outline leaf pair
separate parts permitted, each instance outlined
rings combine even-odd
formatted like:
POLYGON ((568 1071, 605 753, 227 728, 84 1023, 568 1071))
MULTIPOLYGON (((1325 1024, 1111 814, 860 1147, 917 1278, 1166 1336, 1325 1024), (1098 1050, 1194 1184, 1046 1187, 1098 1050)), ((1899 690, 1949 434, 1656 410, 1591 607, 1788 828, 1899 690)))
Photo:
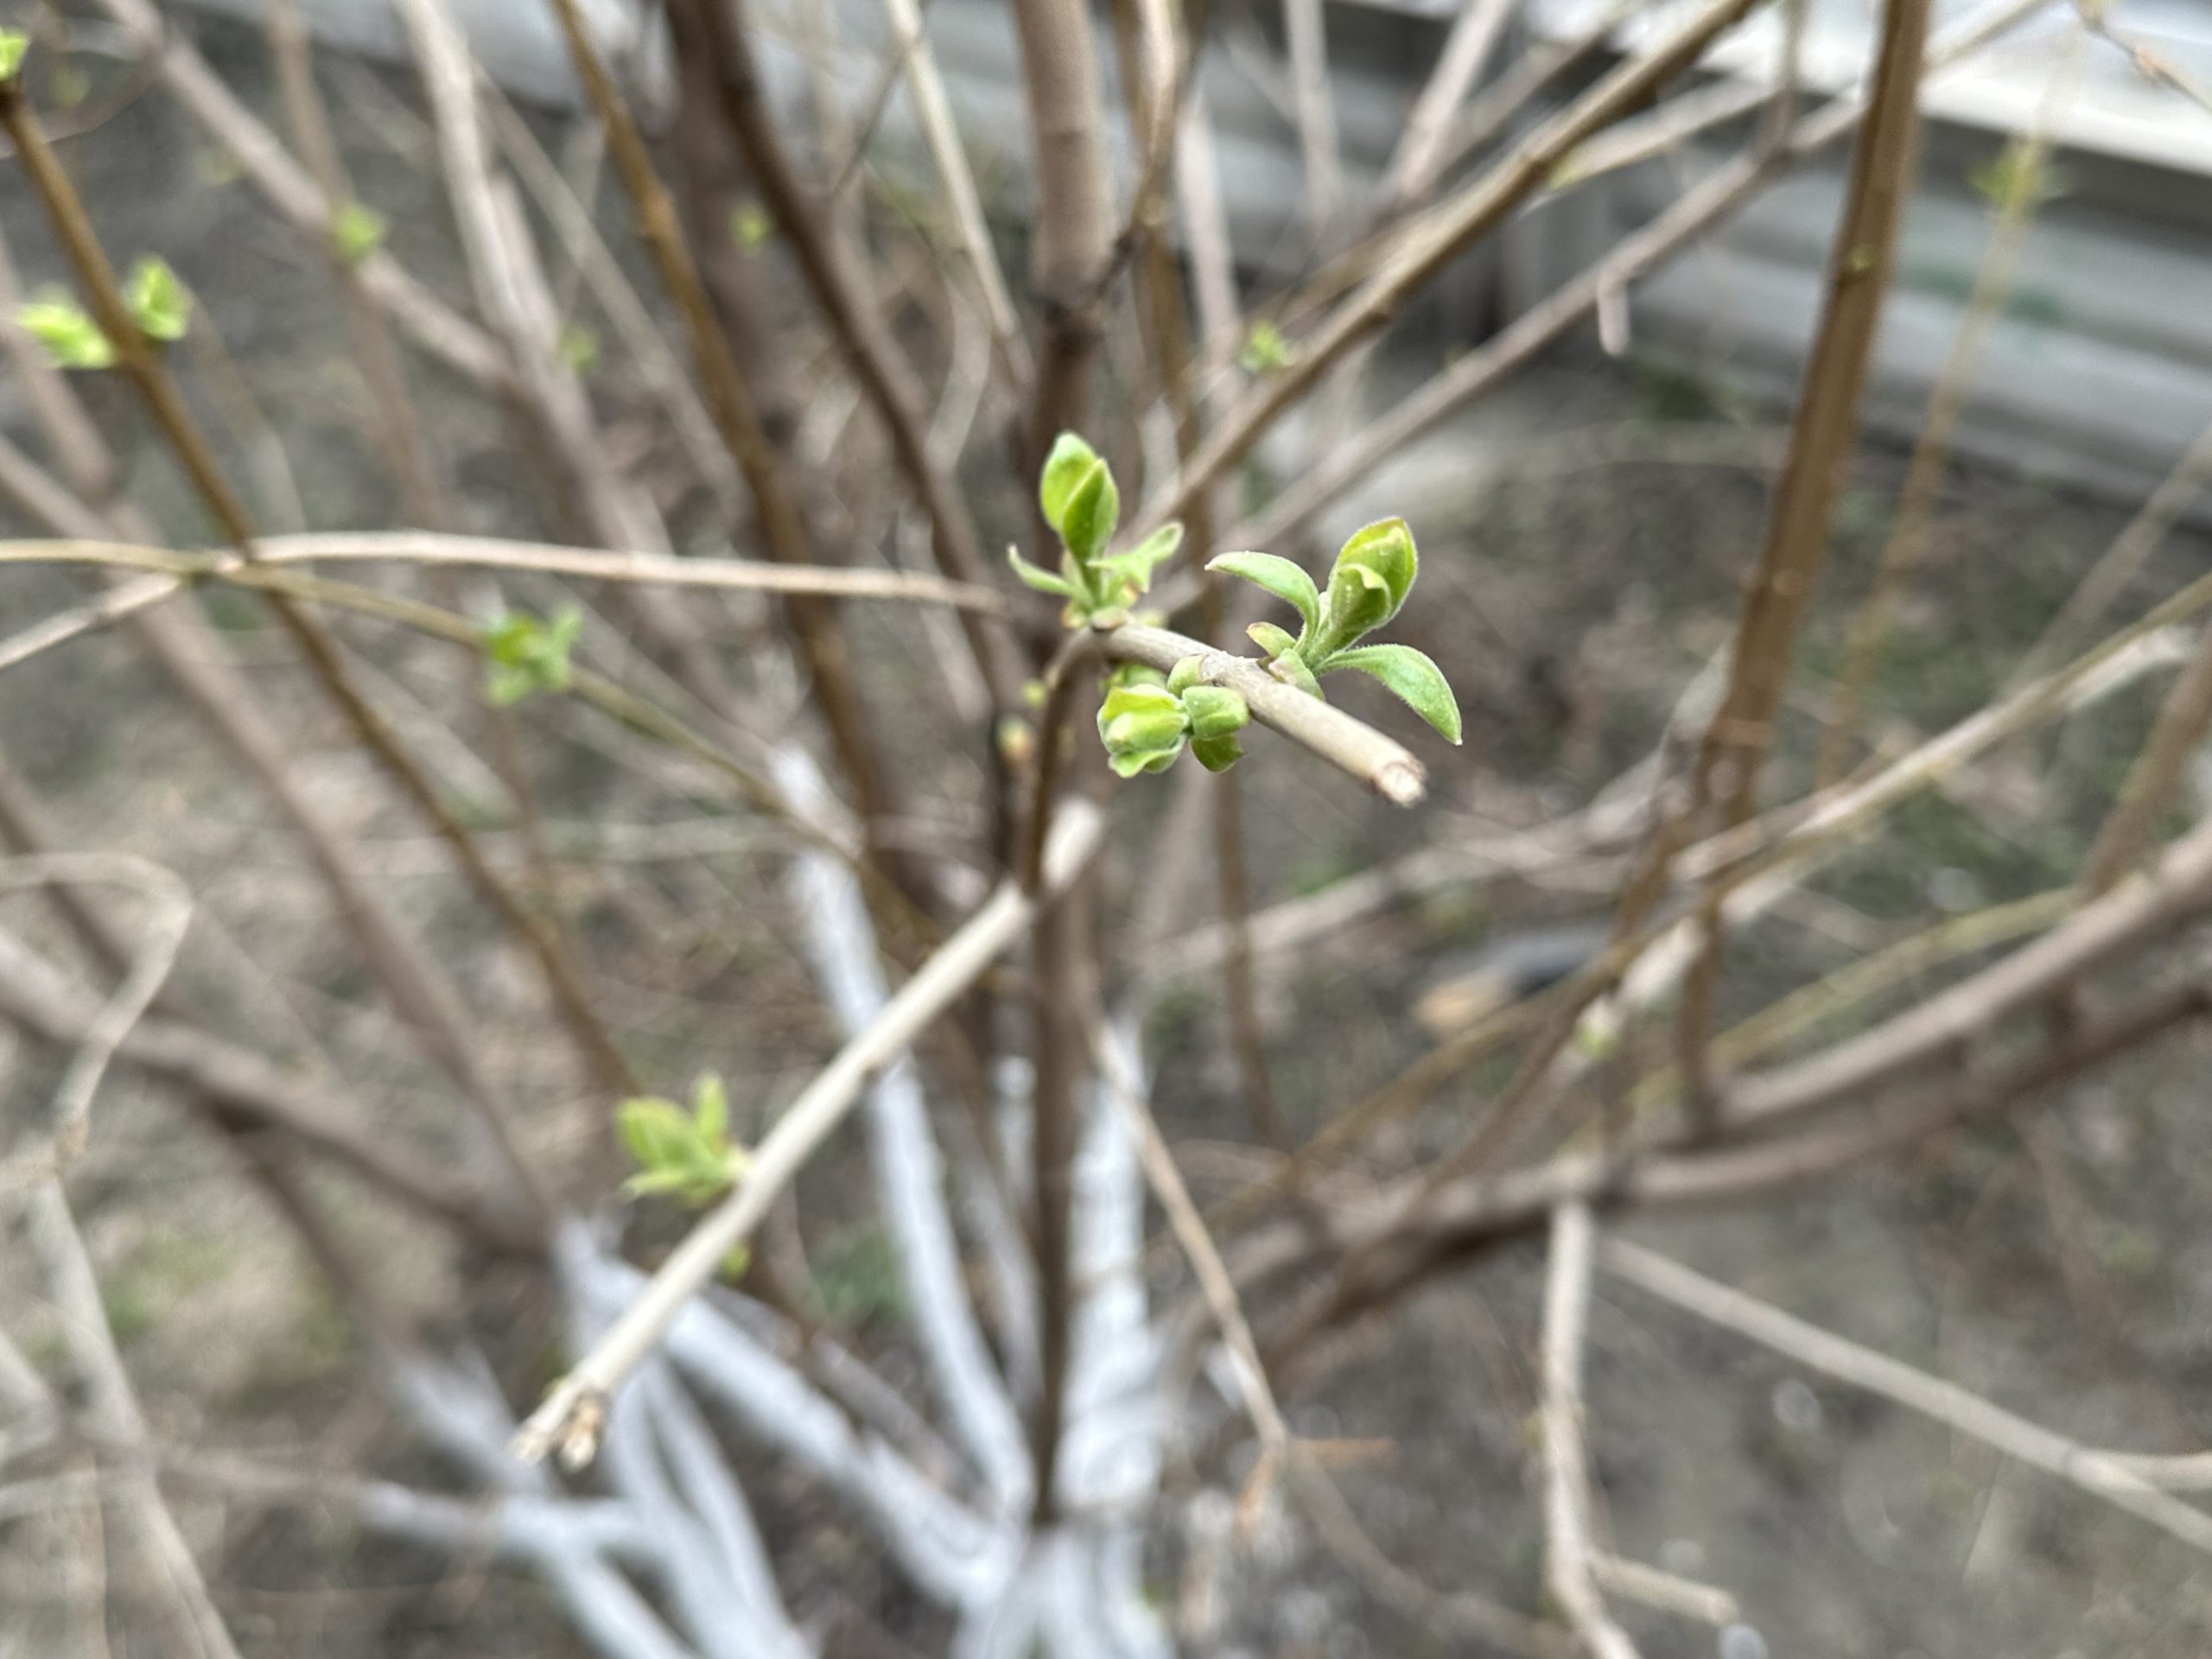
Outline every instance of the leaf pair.
POLYGON ((1351 536, 1339 552, 1325 593, 1301 566, 1279 556, 1255 551, 1225 552, 1209 562, 1207 568, 1250 582, 1294 607, 1304 624, 1296 637, 1273 623, 1255 623, 1248 632, 1268 656, 1269 670, 1278 679, 1320 697, 1319 679, 1332 672, 1353 669, 1376 677, 1455 746, 1462 740, 1462 720, 1456 699, 1441 670, 1425 653, 1402 645, 1361 645, 1357 641, 1394 619, 1405 604, 1418 574, 1417 551, 1409 529, 1401 518, 1369 524, 1351 536))
POLYGON ((1127 620, 1130 607, 1148 590, 1154 570, 1179 550, 1183 537, 1182 525, 1171 522, 1122 554, 1106 554, 1119 522, 1120 496, 1109 464, 1077 435, 1063 432, 1047 459, 1040 478, 1039 501, 1046 523, 1060 538, 1064 550, 1059 573, 1050 572, 1022 558, 1018 550, 1009 546, 1007 559, 1016 575, 1028 587, 1067 601, 1062 619, 1065 626, 1114 626, 1127 620))
POLYGON ((1194 657, 1181 661, 1164 681, 1154 671, 1128 666, 1115 672, 1097 717, 1098 729, 1115 772, 1124 779, 1167 769, 1180 754, 1186 742, 1196 758, 1211 772, 1224 772, 1243 756, 1237 734, 1249 721, 1249 710, 1243 696, 1235 690, 1199 683, 1200 658, 1194 657))
MULTIPOLYGON (((18 307, 15 321, 38 340, 57 367, 77 370, 99 370, 112 366, 116 359, 115 346, 99 325, 65 290, 48 287, 18 307)), ((122 298, 140 330, 150 340, 167 344, 182 339, 188 330, 191 297, 170 266, 158 257, 149 255, 138 259, 125 283, 122 298)))
POLYGON ((524 612, 510 612, 486 625, 481 640, 489 663, 485 695, 495 706, 511 706, 539 691, 565 691, 571 681, 570 655, 582 631, 582 613, 573 607, 565 607, 549 620, 524 612))
POLYGON ((617 1116, 622 1139, 640 1169, 625 1183, 625 1190, 634 1195, 668 1193, 695 1207, 714 1201, 745 1173, 750 1154, 729 1140, 727 1093, 718 1075, 703 1073, 695 1086, 691 1110, 665 1098, 649 1096, 624 1101, 617 1116))

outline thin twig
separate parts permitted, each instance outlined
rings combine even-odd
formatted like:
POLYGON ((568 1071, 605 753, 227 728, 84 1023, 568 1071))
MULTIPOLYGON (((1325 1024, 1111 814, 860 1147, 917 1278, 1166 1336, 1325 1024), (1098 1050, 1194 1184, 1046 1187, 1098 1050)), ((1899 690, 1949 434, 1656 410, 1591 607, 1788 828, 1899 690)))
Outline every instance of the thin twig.
POLYGON ((1758 0, 1706 0, 1706 3, 1664 41, 1625 62, 1508 152, 1482 177, 1416 225, 1395 253, 1320 325, 1289 365, 1262 382, 1211 435, 1200 452, 1138 515, 1141 533, 1185 513, 1198 493, 1218 480, 1343 355, 1368 338, 1472 240, 1495 228, 1514 207, 1544 184, 1554 168, 1583 141, 1633 109, 1694 61, 1712 41, 1739 21, 1758 0))
POLYGON ((1431 194, 1445 165, 1444 149, 1454 117, 1485 71, 1519 0, 1465 0, 1408 115, 1395 149, 1384 170, 1378 216, 1391 216, 1431 194))
POLYGON ((149 1007, 175 965, 194 911, 192 893, 181 877, 162 866, 128 855, 99 853, 39 855, 0 861, 0 892, 23 886, 114 885, 137 891, 151 906, 141 944, 131 955, 122 981, 84 1030, 54 1097, 45 1148, 0 1163, 0 1199, 28 1185, 63 1178, 83 1151, 90 1132, 92 1103, 118 1050, 149 1007))
MULTIPOLYGON (((862 392, 884 423, 896 463, 931 526, 932 550, 944 574, 975 586, 988 582, 990 570, 977 528, 955 483, 931 452, 918 383, 896 339, 873 310, 837 240, 827 233, 817 206, 801 188, 762 87, 744 0, 677 0, 668 13, 681 50, 702 54, 712 66, 719 109, 775 222, 794 251, 806 282, 862 392)), ((641 226, 691 325, 711 396, 733 410, 742 397, 727 348, 705 331, 706 299, 645 151, 613 88, 595 63, 572 0, 559 0, 571 41, 641 215, 641 226)), ((979 617, 963 616, 977 666, 1001 711, 1018 708, 1025 673, 1010 633, 979 617)))
POLYGON ((2142 1471, 2148 1465, 2093 1448, 2024 1420, 1973 1392, 1811 1325, 1693 1271, 1668 1258, 1616 1238, 1600 1246, 1599 1259, 1607 1271, 1666 1302, 1770 1349, 1808 1368, 1916 1411, 2158 1527, 2201 1552, 2212 1552, 2212 1516, 2171 1497, 2142 1471))
POLYGON ((1007 603, 998 592, 927 574, 675 556, 644 551, 613 552, 500 538, 400 531, 315 533, 259 538, 253 560, 219 551, 180 551, 135 543, 92 541, 0 541, 0 563, 77 563, 173 573, 172 592, 191 580, 212 576, 249 587, 261 584, 256 568, 327 563, 380 562, 513 570, 626 583, 785 594, 944 606, 994 615, 1005 615, 1007 603))
MULTIPOLYGON (((1918 99, 1929 9, 1928 0, 1886 0, 1869 113, 1853 157, 1844 213, 1830 261, 1826 302, 1802 386, 1790 445, 1737 629, 1726 690, 1700 746, 1681 818, 1656 830, 1649 857, 1662 873, 1682 838, 1711 810, 1726 830, 1751 817, 1796 639, 1799 619, 1826 561, 1831 519, 1858 431, 1860 403, 1913 177, 1918 130, 1918 99)), ((1679 1061, 1693 1117, 1709 1107, 1708 1046, 1725 942, 1716 899, 1705 903, 1703 951, 1685 983, 1678 1026, 1679 1061)))
MULTIPOLYGON (((1675 200, 1662 213, 1486 343, 1421 386, 1319 461, 1264 510, 1223 533, 1224 546, 1272 547, 1304 525, 1346 489, 1371 474, 1376 465, 1524 365, 1592 310, 1605 293, 1617 291, 1660 265, 1718 225, 1788 168, 1810 158, 1851 131, 1866 111, 1866 94, 1857 90, 1840 95, 1796 123, 1786 144, 1742 157, 1721 168, 1675 200)), ((1927 69, 1930 76, 1969 55, 2047 4, 2050 0, 1996 0, 1947 31, 1929 48, 1927 69)), ((2204 465, 2212 471, 2212 435, 2207 435, 2204 465)))
MULTIPOLYGON (((752 1156, 734 1192, 695 1226, 655 1274, 648 1287, 556 1386, 516 1436, 517 1454, 535 1460, 558 1447, 565 1462, 580 1463, 591 1457, 613 1391, 651 1350, 686 1302, 716 1275, 732 1249, 745 1241, 768 1208, 853 1107, 870 1076, 893 1060, 976 980, 1036 917, 1039 900, 1010 884, 1001 888, 893 995, 874 1023, 849 1040, 785 1109, 752 1156)), ((1063 810, 1046 863, 1046 893, 1063 887, 1085 868, 1098 845, 1103 828, 1096 812, 1077 804, 1063 810)))
POLYGON ((1592 1558, 1599 1553, 1591 1535, 1589 1482, 1580 1378, 1592 1264, 1594 1227, 1587 1205, 1572 1202, 1560 1205, 1552 1217, 1544 1307, 1542 1432, 1545 1475, 1544 1585, 1592 1659, 1637 1659, 1637 1649, 1606 1611, 1592 1576, 1592 1558))
MULTIPOLYGON (((59 1181, 48 1180, 33 1192, 28 1224, 34 1253, 40 1258, 73 1360, 87 1387, 89 1419, 107 1439, 142 1451, 149 1440, 145 1420, 115 1344, 96 1277, 59 1181)), ((206 1581, 153 1478, 142 1468, 129 1478, 126 1512, 154 1570, 176 1605, 180 1624, 202 1659, 238 1659, 238 1650, 209 1592, 206 1581)))

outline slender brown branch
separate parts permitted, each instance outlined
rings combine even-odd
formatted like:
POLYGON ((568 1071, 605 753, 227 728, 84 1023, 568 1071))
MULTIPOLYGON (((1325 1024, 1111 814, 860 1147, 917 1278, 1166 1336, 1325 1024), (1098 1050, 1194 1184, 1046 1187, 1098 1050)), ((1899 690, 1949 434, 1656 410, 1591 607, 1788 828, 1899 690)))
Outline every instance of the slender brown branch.
MULTIPOLYGON (((1345 440, 1258 513, 1224 532, 1221 543, 1230 547, 1273 547, 1303 526, 1344 491, 1371 474, 1378 462, 1501 383, 1590 314, 1605 293, 1621 289, 1670 259, 1725 219, 1786 170, 1815 156, 1853 130, 1868 107, 1865 91, 1840 95, 1797 121, 1785 143, 1737 158, 1678 196, 1662 213, 1501 332, 1345 440)), ((1995 0, 1944 33, 1929 49, 1926 72, 1931 76, 1962 60, 2048 3, 2050 0, 1995 0)), ((2207 437, 2205 465, 2212 469, 2212 437, 2207 437)))
MULTIPOLYGON (((929 524, 931 545, 944 575, 976 586, 989 583, 992 568, 963 494, 929 450, 929 426, 912 365, 866 299, 837 240, 828 234, 816 203, 806 198, 761 86, 745 0, 677 0, 668 13, 681 51, 702 52, 715 67, 719 107, 766 207, 789 244, 843 357, 892 441, 892 454, 929 524)), ((1011 632, 976 617, 963 617, 976 663, 1001 712, 1019 708, 1026 673, 1011 632)), ((576 0, 556 0, 566 10, 576 0)))
POLYGON ((708 1284, 857 1102, 869 1077, 902 1054, 1037 919, 1039 909, 1087 868, 1102 839, 1102 819, 1090 809, 1063 810, 1040 895, 1026 894, 1012 882, 1001 887, 892 997, 874 1022, 855 1035, 785 1109, 753 1154, 732 1195, 699 1221, 664 1262, 637 1300, 552 1390, 517 1435, 516 1451, 525 1458, 540 1459, 557 1448, 566 1462, 587 1461, 594 1451, 610 1395, 658 1342, 689 1300, 708 1284))
MULTIPOLYGON (((302 1084, 253 1052, 178 1020, 157 1016, 143 1020, 124 1034, 117 1047, 118 1058, 181 1088, 192 1105, 226 1134, 282 1134, 402 1203, 501 1252, 533 1249, 538 1236, 504 1211, 487 1205, 450 1170, 418 1161, 384 1134, 357 1127, 327 1109, 333 1091, 326 1083, 302 1084)), ((0 1014, 58 1046, 81 1044, 99 1017, 98 1001, 70 986, 10 935, 0 933, 0 1014)))
POLYGON ((1513 208, 1545 184, 1554 168, 1584 140, 1634 109, 1694 62, 1713 40, 1738 22, 1759 0, 1709 0, 1662 43, 1624 63, 1510 150, 1479 180, 1415 225, 1395 251, 1302 343, 1295 361, 1265 380, 1217 428, 1193 461, 1158 493, 1139 517, 1141 531, 1184 514, 1198 493, 1219 480, 1344 354, 1380 329, 1407 300, 1471 242, 1496 227, 1513 208))
MULTIPOLYGON (((896 463, 930 524, 936 560, 945 575, 975 586, 988 583, 990 569, 977 528, 957 486, 931 453, 920 389, 899 344, 869 304, 837 238, 829 234, 817 206, 802 188, 761 86, 745 0, 675 0, 669 13, 680 50, 700 54, 715 67, 718 106, 769 212, 796 255, 801 270, 864 395, 883 422, 896 463)), ((963 619, 976 661, 1001 712, 1018 709, 1026 674, 1012 635, 972 615, 963 619)), ((569 26, 573 51, 588 52, 577 24, 569 26)), ((573 14, 576 0, 556 0, 566 16, 573 14)))
POLYGON ((1599 1552, 1591 1535, 1589 1468, 1584 1427, 1581 1376, 1593 1255, 1594 1227, 1587 1205, 1568 1201, 1553 1211, 1545 1294, 1542 1427, 1545 1476, 1545 1586, 1592 1659, 1637 1659, 1637 1649, 1607 1613, 1592 1574, 1592 1560, 1599 1552))
MULTIPOLYGON (((28 1226, 34 1255, 39 1258, 73 1361, 87 1390, 87 1417, 105 1439, 143 1451, 149 1440, 147 1423, 118 1351, 92 1267, 59 1181, 48 1181, 33 1194, 28 1226)), ((238 1650, 208 1590, 207 1585, 151 1474, 141 1467, 126 1477, 124 1513, 157 1580, 166 1585, 176 1627, 172 1635, 207 1659, 238 1659, 238 1650)))
POLYGON ((2050 75, 2033 129, 2005 150, 2006 189, 1998 203, 1994 227, 1966 302, 1965 315, 1932 390, 1872 588, 1847 635, 1844 664, 1821 739, 1814 774, 1821 787, 1840 777, 1857 731, 1865 696, 1905 582, 1920 561, 1935 504, 1948 472, 1952 442, 1974 385, 1976 370, 2045 196, 2046 170, 2058 117, 2075 83, 2080 36, 2069 35, 2064 54, 2050 75))
POLYGON ((1599 1259, 1608 1272, 1659 1300, 1785 1356, 1793 1362, 1915 1411, 2148 1522, 2201 1551, 2212 1552, 2212 1516, 2168 1496, 2134 1459, 2093 1448, 2024 1420, 1971 1391, 1796 1318, 1656 1254, 1616 1238, 1600 1246, 1599 1259))
MULTIPOLYGON (((634 545, 652 509, 617 481, 593 430, 589 408, 578 388, 550 363, 550 327, 525 292, 536 275, 525 231, 502 205, 480 122, 476 66, 442 0, 401 0, 400 10, 421 65, 437 124, 448 190, 479 293, 505 337, 526 400, 555 450, 573 469, 597 533, 610 546, 634 545)), ((625 106, 615 99, 607 135, 649 253, 683 320, 719 431, 751 493, 766 550, 779 563, 812 564, 811 537, 791 483, 713 312, 671 202, 625 106)), ((895 815, 892 776, 861 701, 849 652, 833 613, 807 596, 792 596, 785 606, 838 761, 855 797, 870 850, 904 892, 918 901, 925 888, 910 862, 882 845, 883 824, 895 815)), ((683 618, 653 608, 645 618, 677 650, 686 680, 717 714, 728 715, 732 700, 721 671, 683 618)))
MULTIPOLYGON (((1751 817, 1795 646, 1799 620, 1826 560, 1831 518, 1857 436, 1860 402, 1915 168, 1919 96, 1929 9, 1927 0, 1886 0, 1868 116, 1853 157, 1842 219, 1830 257, 1826 301, 1802 385, 1790 443, 1735 636, 1728 684, 1699 750, 1684 817, 1694 826, 1709 809, 1725 830, 1751 817)), ((1705 946, 1684 987, 1678 1027, 1680 1062, 1693 1116, 1709 1111, 1708 1046, 1724 945, 1717 899, 1704 912, 1705 946)), ((1656 856, 1665 863, 1677 831, 1662 828, 1656 856)))
POLYGON ((945 606, 993 614, 1005 614, 1007 604, 1000 594, 925 574, 791 565, 643 552, 611 552, 492 537, 400 531, 314 533, 257 538, 251 563, 237 555, 202 550, 179 551, 143 543, 100 540, 0 541, 0 563, 81 563, 168 573, 177 579, 172 588, 209 576, 247 587, 267 585, 262 569, 331 563, 379 562, 520 571, 617 582, 945 606))
POLYGON ((1391 216, 1431 194, 1445 164, 1444 148, 1453 119, 1471 89, 1479 82, 1512 16, 1518 0, 1465 0, 1413 107, 1383 175, 1378 217, 1391 216))
MULTIPOLYGON (((166 22, 154 0, 97 0, 159 70, 175 98, 225 152, 237 159, 245 176, 276 210, 320 247, 327 245, 334 214, 346 204, 330 198, 260 120, 235 96, 185 37, 166 22)), ((495 391, 511 388, 512 374, 496 342, 477 326, 449 308, 382 250, 372 251, 360 264, 363 286, 422 346, 469 378, 495 391)))
MULTIPOLYGON (((123 300, 119 283, 70 180, 49 148, 17 76, 0 83, 0 125, 10 136, 98 321, 113 346, 117 358, 212 517, 247 559, 254 557, 254 526, 151 344, 123 300)), ((271 608, 364 744, 409 796, 455 844, 469 839, 396 736, 353 683, 334 641, 321 624, 286 595, 274 594, 271 608)), ((524 1201, 543 1216, 551 1213, 550 1199, 518 1145, 509 1117, 481 1072, 452 1008, 426 996, 416 1014, 435 1037, 438 1053, 476 1108, 524 1201)))
POLYGON ((1102 284, 1112 261, 1115 215, 1103 146, 1104 118, 1090 10, 1082 0, 1014 0, 1034 162, 1037 209, 1033 224, 1030 286, 1044 308, 1043 339, 1028 438, 1030 466, 1040 461, 1058 431, 1079 425, 1101 325, 1102 284))
POLYGON ((2098 895, 2109 890, 2139 859, 2160 814, 2167 809, 2188 766, 2212 726, 2212 625, 2199 634, 2196 650, 2161 704, 2153 726, 2082 865, 2081 881, 2085 892, 2098 895))

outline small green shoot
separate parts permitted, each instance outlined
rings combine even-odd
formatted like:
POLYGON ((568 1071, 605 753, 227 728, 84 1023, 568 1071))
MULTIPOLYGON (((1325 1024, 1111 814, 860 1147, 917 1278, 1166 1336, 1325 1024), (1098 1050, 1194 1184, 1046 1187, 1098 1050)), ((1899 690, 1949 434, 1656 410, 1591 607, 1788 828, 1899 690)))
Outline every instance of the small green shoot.
POLYGON ((37 340, 56 367, 75 370, 98 370, 111 367, 116 359, 112 344, 90 315, 65 291, 51 288, 43 289, 17 308, 15 321, 37 340))
POLYGON ((358 265, 378 250, 385 239, 389 225, 383 215, 362 201, 350 200, 337 207, 331 215, 330 233, 340 255, 349 264, 358 265))
POLYGON ((143 333, 149 339, 165 344, 182 340, 188 329, 192 298, 167 262, 157 256, 147 255, 137 261, 124 284, 124 302, 143 333))
POLYGON ((582 614, 574 607, 564 607, 549 620, 525 612, 510 612, 486 625, 481 639, 489 664, 485 695, 495 706, 509 707, 539 691, 564 691, 571 682, 570 654, 582 632, 582 614))
POLYGON ((1295 359, 1295 354, 1278 325, 1262 318, 1249 324, 1239 355, 1239 365, 1249 373, 1257 376, 1276 372, 1289 366, 1295 359))
POLYGON ((645 1096, 623 1102, 617 1119, 623 1141, 639 1168, 625 1182, 625 1191, 634 1196, 668 1194, 694 1209, 715 1201, 742 1177, 749 1165, 750 1154, 729 1139, 728 1097, 721 1079, 709 1071, 695 1083, 690 1109, 664 1097, 645 1096))
POLYGON ((1324 591, 1301 567, 1285 558, 1261 552, 1225 552, 1211 561, 1206 569, 1249 582, 1293 607, 1303 624, 1297 636, 1270 622, 1254 625, 1249 635, 1261 646, 1274 677, 1318 697, 1324 676, 1349 669, 1374 677, 1455 746, 1462 741, 1462 719, 1455 697, 1441 670, 1424 653, 1403 645, 1361 645, 1362 639, 1395 618, 1411 593, 1418 571, 1417 552, 1410 529, 1398 518, 1364 526, 1344 543, 1324 591))
POLYGON ((1009 564, 1027 587, 1067 601, 1062 620, 1067 627, 1116 626, 1128 619, 1131 607, 1149 588, 1154 570, 1179 550, 1184 534, 1179 523, 1166 524, 1134 547, 1112 555, 1107 552, 1119 524, 1122 501, 1109 465, 1077 435, 1064 432, 1057 441, 1043 468, 1039 495, 1044 518, 1063 543, 1059 573, 1042 569, 1008 548, 1009 564))

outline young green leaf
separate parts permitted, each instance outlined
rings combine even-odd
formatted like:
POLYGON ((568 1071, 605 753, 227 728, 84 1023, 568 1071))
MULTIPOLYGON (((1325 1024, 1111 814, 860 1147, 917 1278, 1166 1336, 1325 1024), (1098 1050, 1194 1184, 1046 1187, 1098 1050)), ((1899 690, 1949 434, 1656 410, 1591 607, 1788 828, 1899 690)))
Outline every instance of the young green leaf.
POLYGON ((1320 594, 1308 572, 1292 561, 1272 554, 1253 551, 1223 552, 1209 561, 1205 568, 1251 582, 1292 606, 1300 614, 1308 633, 1318 626, 1320 616, 1320 594))
POLYGON ((1046 522, 1057 533, 1063 533, 1063 523, 1067 503, 1076 487, 1099 458, 1090 446, 1073 432, 1061 433, 1045 462, 1040 476, 1039 503, 1046 522))
POLYGON ((0 82, 12 79, 18 73, 28 51, 29 41, 25 34, 13 29, 0 29, 0 82))
POLYGON ((1453 745, 1461 743, 1462 717, 1454 696, 1442 671, 1430 658, 1416 649, 1401 645, 1381 645, 1342 650, 1327 661, 1328 670, 1357 669, 1378 679, 1453 745))
POLYGON ((95 370, 111 367, 116 359, 112 344, 98 325, 69 296, 58 289, 47 289, 17 308, 16 321, 39 341, 56 366, 68 369, 95 370))
POLYGON ((1126 588, 1128 600, 1142 594, 1149 589, 1154 571, 1160 564, 1173 557, 1183 540, 1184 531, 1180 522, 1170 522, 1127 551, 1096 561, 1096 569, 1118 587, 1126 588))
POLYGON ((190 297, 168 263, 157 256, 148 255, 139 258, 125 282, 124 302, 141 330, 151 340, 168 343, 182 339, 187 332, 191 305, 190 297))
POLYGON ((572 321, 562 325, 556 339, 555 351, 556 358, 569 373, 580 378, 588 375, 599 361, 601 349, 598 334, 588 326, 572 321))
POLYGON ((1312 633, 1303 655, 1317 672, 1325 671, 1329 658, 1391 620, 1403 605, 1417 576, 1417 555, 1410 530, 1402 518, 1371 524, 1355 532, 1340 550, 1332 571, 1321 623, 1312 633))
POLYGON ((707 1144, 720 1150, 728 1143, 728 1105, 725 1086, 718 1073, 709 1071, 702 1073, 695 1084, 693 1097, 693 1119, 698 1133, 707 1144))
POLYGON ((758 204, 747 203, 734 210, 731 215, 731 232, 733 239, 741 251, 750 254, 764 246, 774 235, 774 225, 768 213, 758 204))
POLYGON ((1026 586, 1040 592, 1064 598, 1071 597, 1076 590, 1071 582, 1065 577, 1048 571, 1024 559, 1017 549, 1010 544, 1007 550, 1008 563, 1015 575, 1026 586))
POLYGON ((626 1146, 641 1169, 650 1171, 671 1167, 682 1162, 694 1132, 691 1120, 676 1103, 661 1097, 639 1097, 623 1102, 618 1110, 618 1128, 626 1146))
POLYGON ((582 630, 582 613, 572 607, 563 608, 550 622, 524 612, 509 613, 486 624, 481 639, 489 662, 486 694, 495 705, 509 706, 540 690, 564 691, 571 682, 570 654, 582 630))
POLYGON ((1110 542, 1119 519, 1119 493, 1109 467, 1103 460, 1095 460, 1070 491, 1063 505, 1059 530, 1064 543, 1080 567, 1091 565, 1110 542))
POLYGON ((346 262, 355 265, 365 259, 383 244, 388 226, 383 215, 363 202, 351 200, 337 207, 331 215, 330 231, 334 245, 346 262))

